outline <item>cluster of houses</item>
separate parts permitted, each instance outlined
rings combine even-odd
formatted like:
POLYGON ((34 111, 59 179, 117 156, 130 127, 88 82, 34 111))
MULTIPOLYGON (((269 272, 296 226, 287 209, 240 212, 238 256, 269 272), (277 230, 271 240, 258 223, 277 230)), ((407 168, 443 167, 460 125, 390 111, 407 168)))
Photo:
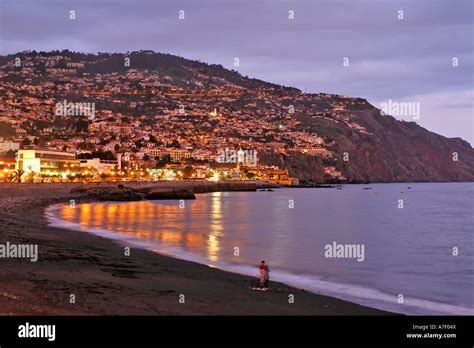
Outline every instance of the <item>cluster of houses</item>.
POLYGON ((247 163, 243 161, 237 161, 233 163, 186 163, 179 162, 186 157, 178 156, 172 157, 170 161, 159 167, 155 160, 134 160, 120 154, 113 160, 109 160, 97 158, 79 158, 73 153, 66 151, 34 145, 18 147, 14 157, 0 157, 0 181, 37 182, 94 181, 126 181, 137 180, 148 181, 171 180, 208 180, 212 181, 233 180, 260 180, 290 186, 299 184, 298 179, 290 177, 287 170, 271 166, 258 165, 258 163, 247 163))
MULTIPOLYGON (((193 66, 184 67, 186 74, 178 78, 166 70, 133 68, 133 60, 124 71, 99 72, 95 67, 108 58, 99 56, 94 59, 83 59, 58 52, 53 54, 27 54, 0 67, 0 78, 3 82, 0 86, 0 136, 3 124, 10 128, 12 134, 0 141, 0 153, 11 151, 27 156, 18 146, 34 145, 62 152, 59 156, 91 154, 100 150, 112 153, 118 162, 126 162, 153 172, 155 160, 169 159, 171 163, 195 161, 225 164, 221 159, 223 149, 266 152, 290 156, 296 153, 327 159, 335 158, 335 142, 328 134, 320 135, 315 128, 308 128, 302 120, 318 118, 339 124, 356 132, 369 134, 364 126, 355 121, 352 112, 364 103, 358 99, 322 94, 315 95, 269 85, 247 88, 232 80, 210 74, 193 66)), ((97 167, 102 174, 113 171, 107 169, 114 163, 82 163, 86 167, 97 167)), ((337 178, 341 175, 337 170, 329 167, 324 170, 328 175, 337 178)), ((30 163, 33 171, 42 172, 34 160, 30 163)), ((161 171, 153 173, 152 177, 171 176, 161 171)), ((115 164, 114 174, 125 172, 115 164)), ((210 176, 197 167, 198 176, 210 176)), ((222 176, 237 177, 235 170, 222 176)), ((154 53, 144 51, 148 56, 154 53)))

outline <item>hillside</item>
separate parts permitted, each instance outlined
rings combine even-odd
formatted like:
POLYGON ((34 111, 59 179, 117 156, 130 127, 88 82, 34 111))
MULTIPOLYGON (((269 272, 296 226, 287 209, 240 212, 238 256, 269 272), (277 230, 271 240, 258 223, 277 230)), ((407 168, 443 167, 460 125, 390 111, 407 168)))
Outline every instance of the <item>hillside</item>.
MULTIPOLYGON (((1 117, 23 117, 17 124, 28 130, 29 134, 40 134, 42 129, 52 128, 58 131, 45 136, 44 141, 81 137, 86 140, 98 134, 91 134, 86 124, 79 125, 76 119, 55 121, 52 103, 45 103, 46 99, 94 102, 99 118, 132 124, 138 135, 140 130, 166 144, 174 140, 189 151, 204 147, 207 152, 217 151, 218 147, 252 148, 258 150, 260 161, 289 169, 290 174, 304 181, 325 182, 339 182, 343 176, 350 182, 451 181, 474 181, 474 151, 470 144, 458 138, 450 139, 429 131, 412 122, 397 121, 394 117, 384 115, 364 99, 327 94, 308 94, 294 88, 286 87, 247 77, 221 66, 194 61, 171 55, 145 51, 126 53, 85 54, 66 51, 26 52, 0 57, 1 117), (18 56, 23 64, 19 67, 13 64, 18 56), (210 116, 211 110, 217 110, 217 116, 210 116), (130 67, 123 63, 129 57, 130 67), (33 107, 27 101, 36 100, 33 107), (68 123, 68 129, 60 128, 68 123), (179 109, 185 110, 181 116, 179 109)), ((100 135, 102 147, 119 140, 116 148, 125 151, 140 152, 139 135, 131 137, 134 143, 130 145, 119 135, 100 135)))

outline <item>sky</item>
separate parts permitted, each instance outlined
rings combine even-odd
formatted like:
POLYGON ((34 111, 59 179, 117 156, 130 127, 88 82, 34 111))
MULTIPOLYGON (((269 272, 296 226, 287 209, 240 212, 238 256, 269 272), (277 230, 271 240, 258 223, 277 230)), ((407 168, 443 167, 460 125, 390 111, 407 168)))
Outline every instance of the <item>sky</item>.
POLYGON ((251 77, 298 88, 311 93, 331 93, 364 98, 377 107, 391 103, 408 103, 419 106, 419 113, 392 114, 397 118, 416 122, 425 128, 448 137, 461 137, 474 145, 474 51, 474 0, 326 0, 153 0, 0 0, 0 55, 11 54, 26 50, 68 50, 95 53, 100 52, 123 52, 150 49, 223 66, 251 77), (70 18, 71 10, 75 11, 75 19, 70 18), (239 66, 234 66, 235 58, 239 59, 239 66))

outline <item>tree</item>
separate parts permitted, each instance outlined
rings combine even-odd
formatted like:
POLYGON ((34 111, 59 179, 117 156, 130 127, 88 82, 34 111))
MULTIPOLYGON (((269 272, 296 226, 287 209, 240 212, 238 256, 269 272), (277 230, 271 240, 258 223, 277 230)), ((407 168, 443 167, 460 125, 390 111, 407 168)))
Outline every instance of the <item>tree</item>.
POLYGON ((28 173, 28 178, 30 182, 34 182, 34 178, 37 173, 33 171, 32 171, 28 173))
POLYGON ((188 178, 192 177, 192 176, 195 172, 194 168, 191 166, 186 166, 183 171, 183 176, 184 178, 188 178))
POLYGON ((93 157, 91 153, 79 153, 81 154, 77 155, 77 159, 92 159, 93 157))
POLYGON ((92 157, 95 158, 99 158, 103 160, 115 160, 115 156, 114 155, 110 150, 104 151, 101 149, 92 152, 92 157))
POLYGON ((16 169, 12 174, 13 181, 14 180, 18 182, 16 183, 21 183, 21 178, 25 173, 25 171, 21 169, 16 169))
POLYGON ((89 123, 87 120, 82 119, 78 119, 75 124, 75 131, 80 133, 81 132, 86 132, 88 131, 88 127, 89 123))
POLYGON ((171 158, 169 154, 167 154, 160 158, 158 156, 156 157, 157 161, 156 164, 156 168, 161 168, 165 167, 166 164, 172 163, 171 158))
POLYGON ((178 140, 176 139, 175 139, 170 143, 172 144, 168 144, 167 147, 174 148, 181 148, 181 146, 178 140))
POLYGON ((247 173, 246 175, 248 179, 253 179, 255 176, 255 174, 253 173, 247 173))

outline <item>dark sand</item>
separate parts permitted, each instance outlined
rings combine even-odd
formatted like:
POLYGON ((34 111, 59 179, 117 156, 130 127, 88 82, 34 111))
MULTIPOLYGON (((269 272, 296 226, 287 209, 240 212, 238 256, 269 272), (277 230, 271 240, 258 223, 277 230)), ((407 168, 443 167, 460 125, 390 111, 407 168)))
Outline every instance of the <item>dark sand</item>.
POLYGON ((272 291, 262 292, 249 290, 250 277, 229 273, 191 262, 181 260, 138 249, 131 249, 131 257, 124 256, 124 248, 116 242, 86 233, 57 228, 49 227, 44 217, 44 208, 51 204, 66 202, 71 198, 81 199, 82 195, 68 193, 74 184, 0 184, 0 245, 8 242, 18 244, 39 244, 39 259, 36 263, 26 259, 10 259, 0 258, 0 315, 233 315, 381 315, 390 313, 293 288, 284 284, 271 282, 272 291), (76 295, 76 304, 69 303, 70 294, 76 295), (292 305, 288 301, 289 294, 293 294, 296 300, 292 305), (179 294, 185 294, 185 304, 179 303, 179 294))

